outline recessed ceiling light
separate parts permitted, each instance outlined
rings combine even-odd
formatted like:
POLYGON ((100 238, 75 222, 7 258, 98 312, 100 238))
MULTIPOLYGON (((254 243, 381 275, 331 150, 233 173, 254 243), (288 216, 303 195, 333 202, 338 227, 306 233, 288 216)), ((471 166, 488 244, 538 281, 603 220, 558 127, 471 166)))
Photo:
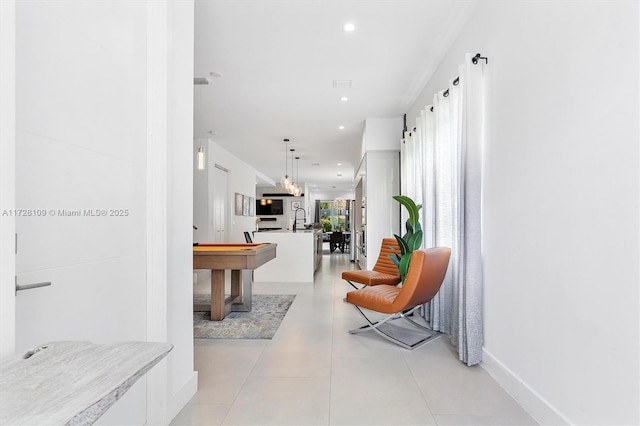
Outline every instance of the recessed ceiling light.
POLYGON ((340 100, 340 101, 344 102, 348 101, 348 97, 344 96, 343 96, 339 98, 340 100))
POLYGON ((343 130, 345 127, 346 126, 340 125, 338 128, 341 130, 343 130))
POLYGON ((341 163, 337 163, 337 166, 341 166, 343 164, 341 163))
POLYGON ((343 31, 346 32, 351 32, 355 31, 355 25, 354 23, 348 22, 343 25, 343 31))
POLYGON ((210 75, 215 78, 219 78, 223 76, 223 74, 219 72, 215 71, 211 71, 213 72, 210 72, 210 75))

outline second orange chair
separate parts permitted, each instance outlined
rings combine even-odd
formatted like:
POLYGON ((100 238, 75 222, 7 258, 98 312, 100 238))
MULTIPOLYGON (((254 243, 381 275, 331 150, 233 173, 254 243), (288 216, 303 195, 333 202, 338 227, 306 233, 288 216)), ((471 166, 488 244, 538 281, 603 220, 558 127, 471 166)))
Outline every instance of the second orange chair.
POLYGON ((391 246, 398 253, 400 253, 400 248, 395 238, 383 238, 381 248, 377 261, 372 270, 359 270, 343 271, 342 278, 346 280, 351 286, 357 289, 359 288, 354 283, 361 284, 367 286, 383 284, 396 285, 401 282, 401 277, 398 268, 387 255, 394 255, 391 246))

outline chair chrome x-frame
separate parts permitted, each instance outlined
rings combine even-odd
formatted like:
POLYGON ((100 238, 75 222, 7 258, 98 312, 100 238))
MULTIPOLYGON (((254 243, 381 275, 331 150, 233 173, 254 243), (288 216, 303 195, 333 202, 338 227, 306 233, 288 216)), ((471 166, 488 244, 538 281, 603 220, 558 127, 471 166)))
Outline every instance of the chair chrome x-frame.
POLYGON ((392 314, 381 320, 375 322, 370 320, 362 310, 358 306, 354 305, 360 314, 364 317, 368 324, 358 328, 349 331, 350 334, 355 334, 367 331, 374 331, 384 338, 406 349, 412 350, 423 345, 439 338, 442 334, 429 328, 419 324, 409 317, 418 309, 422 307, 422 304, 404 312, 392 314), (413 343, 409 343, 398 338, 378 328, 384 324, 396 319, 403 319, 418 329, 410 329, 410 331, 422 332, 423 336, 419 341, 413 343))

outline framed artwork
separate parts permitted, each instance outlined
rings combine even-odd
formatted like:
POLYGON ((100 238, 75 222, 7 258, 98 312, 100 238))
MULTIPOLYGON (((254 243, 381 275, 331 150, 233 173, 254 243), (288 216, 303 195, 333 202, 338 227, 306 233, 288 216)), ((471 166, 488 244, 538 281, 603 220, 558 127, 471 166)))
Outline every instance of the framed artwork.
POLYGON ((243 202, 242 215, 247 216, 249 216, 249 201, 250 197, 246 196, 243 196, 243 202))
POLYGON ((235 215, 242 215, 243 213, 243 195, 238 193, 235 193, 235 215))
POLYGON ((292 201, 291 204, 291 210, 294 211, 299 208, 301 208, 301 202, 299 201, 292 201))

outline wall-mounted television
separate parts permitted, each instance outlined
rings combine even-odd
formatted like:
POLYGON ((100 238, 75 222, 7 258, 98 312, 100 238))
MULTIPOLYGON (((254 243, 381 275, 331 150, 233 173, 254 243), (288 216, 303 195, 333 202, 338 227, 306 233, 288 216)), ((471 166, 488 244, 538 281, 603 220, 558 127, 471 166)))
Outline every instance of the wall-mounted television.
POLYGON ((281 215, 284 213, 283 206, 283 199, 275 199, 264 198, 256 200, 256 216, 267 215, 281 215))

